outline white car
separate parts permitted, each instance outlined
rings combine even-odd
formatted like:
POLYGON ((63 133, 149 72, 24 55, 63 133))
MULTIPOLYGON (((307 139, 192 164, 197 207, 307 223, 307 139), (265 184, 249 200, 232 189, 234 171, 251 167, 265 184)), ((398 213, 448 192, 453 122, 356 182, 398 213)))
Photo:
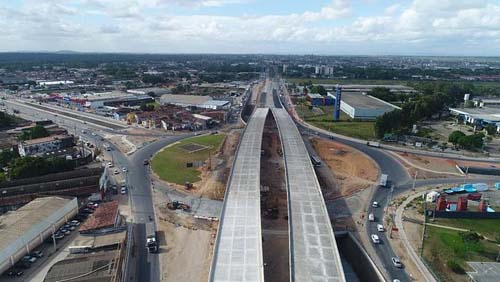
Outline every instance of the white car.
POLYGON ((121 190, 121 194, 124 195, 125 195, 127 191, 126 188, 127 187, 122 187, 121 190))
POLYGON ((127 168, 125 167, 123 167, 122 170, 123 172, 127 172, 127 168))
POLYGON ((370 213, 368 217, 368 220, 372 222, 375 221, 375 217, 373 213, 370 213))
POLYGON ((397 257, 392 257, 391 260, 394 266, 398 268, 401 268, 402 266, 402 264, 399 258, 397 257))
POLYGON ((379 205, 377 201, 375 201, 372 203, 372 207, 377 208, 379 207, 379 205))
POLYGON ((377 230, 380 232, 384 232, 385 230, 384 226, 381 224, 377 224, 377 230))
POLYGON ((112 162, 108 162, 108 168, 110 168, 114 167, 114 164, 112 162))
POLYGON ((371 235, 371 239, 374 244, 379 244, 380 242, 380 240, 378 236, 379 235, 373 234, 371 235))
POLYGON ((90 135, 95 136, 98 135, 94 132, 91 132, 93 133, 90 135))

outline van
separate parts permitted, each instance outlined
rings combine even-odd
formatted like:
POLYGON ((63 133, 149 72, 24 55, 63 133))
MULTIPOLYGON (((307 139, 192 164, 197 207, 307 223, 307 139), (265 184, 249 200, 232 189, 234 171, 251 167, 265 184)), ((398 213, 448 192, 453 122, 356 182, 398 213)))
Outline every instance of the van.
POLYGON ((374 222, 375 221, 375 217, 373 213, 370 213, 368 217, 368 220, 372 222, 374 222))

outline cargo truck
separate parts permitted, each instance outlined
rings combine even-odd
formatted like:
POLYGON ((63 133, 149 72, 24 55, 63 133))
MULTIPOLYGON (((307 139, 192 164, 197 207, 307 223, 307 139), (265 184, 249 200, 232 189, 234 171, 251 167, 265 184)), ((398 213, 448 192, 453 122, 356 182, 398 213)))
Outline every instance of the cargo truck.
POLYGON ((145 224, 146 230, 146 246, 149 252, 152 253, 156 253, 158 250, 157 234, 154 222, 148 222, 145 224))
POLYGON ((381 174, 379 184, 381 187, 385 187, 387 186, 388 176, 387 174, 381 174))

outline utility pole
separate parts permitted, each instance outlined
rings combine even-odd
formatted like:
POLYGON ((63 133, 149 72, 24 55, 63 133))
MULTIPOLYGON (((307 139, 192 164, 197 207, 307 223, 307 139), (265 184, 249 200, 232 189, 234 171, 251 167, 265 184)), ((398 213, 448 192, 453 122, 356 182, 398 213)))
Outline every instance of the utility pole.
POLYGON ((414 178, 413 180, 412 191, 415 191, 416 180, 418 173, 418 171, 415 171, 414 178))
POLYGON ((466 184, 466 180, 468 175, 469 166, 467 166, 464 177, 464 184, 466 184))

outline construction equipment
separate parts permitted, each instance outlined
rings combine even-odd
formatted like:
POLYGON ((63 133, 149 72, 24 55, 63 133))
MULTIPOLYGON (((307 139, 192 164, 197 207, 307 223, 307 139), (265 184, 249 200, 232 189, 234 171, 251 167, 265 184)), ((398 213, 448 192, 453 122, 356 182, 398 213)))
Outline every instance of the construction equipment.
POLYGON ((177 201, 172 201, 167 204, 167 208, 171 210, 175 210, 180 209, 184 211, 190 211, 191 207, 188 205, 184 203, 177 201))

